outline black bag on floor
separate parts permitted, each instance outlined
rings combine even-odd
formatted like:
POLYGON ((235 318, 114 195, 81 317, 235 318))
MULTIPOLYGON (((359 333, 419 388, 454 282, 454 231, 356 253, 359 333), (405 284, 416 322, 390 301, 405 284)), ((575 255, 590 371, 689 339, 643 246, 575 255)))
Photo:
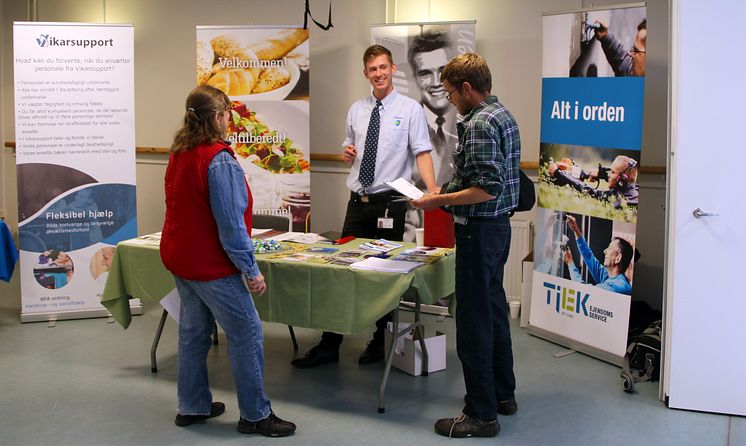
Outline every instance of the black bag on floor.
POLYGON ((631 339, 624 357, 623 364, 623 369, 621 375, 625 392, 634 393, 634 383, 649 381, 657 381, 660 377, 661 351, 662 338, 661 334, 662 330, 662 321, 655 321, 638 336, 631 339))

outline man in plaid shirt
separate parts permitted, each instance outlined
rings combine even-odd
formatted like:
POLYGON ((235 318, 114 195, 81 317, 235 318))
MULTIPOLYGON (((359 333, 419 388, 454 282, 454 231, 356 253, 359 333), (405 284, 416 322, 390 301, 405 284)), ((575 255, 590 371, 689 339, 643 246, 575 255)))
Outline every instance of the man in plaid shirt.
POLYGON ((519 183, 520 139, 517 123, 508 110, 491 94, 491 75, 485 59, 476 54, 467 52, 452 59, 442 71, 441 78, 450 99, 464 119, 458 126, 459 143, 454 155, 455 175, 442 194, 427 194, 411 204, 426 210, 446 205, 454 215, 457 250, 456 265, 456 311, 457 351, 462 364, 466 387, 465 408, 457 417, 438 420, 434 427, 437 433, 451 437, 493 437, 501 431, 496 414, 511 415, 517 411, 515 396, 515 381, 507 301, 503 285, 503 270, 508 257, 511 236, 509 214, 518 204, 519 183))

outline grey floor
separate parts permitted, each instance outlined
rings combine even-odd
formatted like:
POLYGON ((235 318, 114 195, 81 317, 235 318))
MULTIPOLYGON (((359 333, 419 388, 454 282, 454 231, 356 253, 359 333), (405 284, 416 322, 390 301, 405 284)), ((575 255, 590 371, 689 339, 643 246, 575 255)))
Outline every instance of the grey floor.
MULTIPOLYGON (((746 445, 746 418, 671 410, 658 401, 658 383, 638 384, 638 394, 630 395, 622 392, 618 368, 578 353, 557 359, 551 355, 562 348, 531 336, 514 324, 513 332, 519 413, 499 419, 503 430, 496 439, 449 440, 432 432, 436 418, 456 415, 461 409, 464 390, 459 361, 454 350, 454 320, 425 316, 429 326, 448 334, 447 370, 417 379, 394 370, 387 389, 386 414, 377 414, 377 391, 383 367, 379 365, 360 367, 355 360, 371 333, 347 337, 342 347, 340 364, 299 371, 288 364, 295 355, 285 326, 265 323, 266 388, 277 414, 298 423, 296 436, 280 439, 241 435, 234 430, 238 415, 224 336, 208 357, 214 398, 227 404, 225 415, 187 428, 175 427, 176 324, 169 320, 158 352, 159 374, 150 373, 149 348, 162 309, 157 304, 145 303, 145 314, 135 317, 128 330, 102 319, 61 321, 52 329, 45 323, 19 324, 20 301, 16 276, 11 284, 0 283, 0 445, 119 445, 286 444, 309 445, 434 445, 455 442, 510 445, 746 445)), ((317 342, 318 332, 297 329, 302 352, 317 342)))

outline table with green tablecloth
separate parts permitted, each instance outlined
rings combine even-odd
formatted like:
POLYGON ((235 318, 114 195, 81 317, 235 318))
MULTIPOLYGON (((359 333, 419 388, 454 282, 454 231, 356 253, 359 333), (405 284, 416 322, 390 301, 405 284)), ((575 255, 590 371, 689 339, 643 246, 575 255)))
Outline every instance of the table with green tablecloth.
MULTIPOLYGON (((424 265, 407 274, 401 274, 359 270, 339 265, 288 261, 281 258, 271 258, 273 254, 256 254, 256 260, 268 286, 265 295, 255 297, 255 305, 263 321, 348 334, 356 334, 372 327, 377 319, 398 307, 401 296, 417 296, 422 304, 433 303, 454 293, 455 281, 455 255, 445 256, 435 263, 424 265)), ((120 242, 117 246, 102 298, 102 304, 108 309, 119 324, 127 328, 132 320, 128 301, 131 297, 158 302, 175 287, 173 277, 164 267, 160 258, 158 237, 152 235, 120 242)), ((335 245, 339 252, 356 249, 366 239, 358 239, 343 245, 335 245)), ((412 244, 411 243, 390 253, 395 255, 412 244)))
MULTIPOLYGON (((327 263, 295 262, 278 257, 274 254, 256 254, 256 260, 268 286, 264 295, 254 297, 255 305, 263 321, 347 334, 357 334, 373 327, 376 320, 392 311, 394 315, 394 327, 398 327, 398 309, 402 297, 415 303, 415 322, 405 329, 394 333, 393 342, 412 328, 420 329, 420 304, 430 304, 455 293, 455 255, 444 256, 433 263, 423 265, 406 274, 392 273, 354 269, 347 266, 327 263)), ((121 242, 117 246, 101 301, 120 325, 127 329, 132 318, 128 301, 131 297, 159 302, 175 288, 173 277, 162 264, 159 252, 160 235, 152 234, 121 242)), ((390 348, 379 392, 379 413, 384 411, 383 399, 394 350, 390 348)), ((151 352, 152 370, 157 371, 155 364, 155 352, 166 315, 164 311, 151 352)), ((357 239, 343 245, 335 245, 339 252, 352 250, 369 240, 357 239)), ((421 339, 423 375, 426 375, 427 351, 421 339)), ((393 257, 414 244, 405 244, 402 248, 389 252, 393 257)))

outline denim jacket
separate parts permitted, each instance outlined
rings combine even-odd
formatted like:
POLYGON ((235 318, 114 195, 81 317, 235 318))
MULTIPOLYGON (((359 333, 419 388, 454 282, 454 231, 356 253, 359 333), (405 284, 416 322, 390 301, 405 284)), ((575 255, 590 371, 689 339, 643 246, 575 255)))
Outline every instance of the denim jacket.
POLYGON ((254 256, 254 248, 244 221, 244 213, 249 205, 247 185, 243 170, 232 156, 226 151, 222 151, 213 158, 208 168, 208 185, 211 209, 217 225, 220 240, 224 250, 239 271, 250 279, 256 278, 260 272, 254 256))

